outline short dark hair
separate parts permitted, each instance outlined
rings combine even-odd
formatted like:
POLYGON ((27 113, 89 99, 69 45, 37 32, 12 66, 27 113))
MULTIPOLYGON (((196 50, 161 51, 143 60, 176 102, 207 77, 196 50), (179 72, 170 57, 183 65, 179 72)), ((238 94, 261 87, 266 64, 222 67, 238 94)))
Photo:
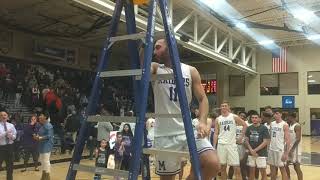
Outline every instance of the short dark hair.
POLYGON ((247 118, 247 113, 244 111, 240 111, 239 110, 238 115, 242 114, 246 114, 245 115, 247 118))
POLYGON ((208 117, 209 115, 209 119, 210 118, 216 119, 219 115, 217 113, 213 112, 211 113, 209 113, 208 117))
POLYGON ((122 132, 118 132, 117 131, 116 136, 122 135, 122 132))
POLYGON ((265 111, 262 113, 263 117, 270 118, 272 118, 272 114, 268 112, 265 111))
POLYGON ((269 105, 267 106, 265 106, 264 109, 271 109, 273 108, 269 105))
POLYGON ((259 116, 257 117, 260 117, 259 113, 256 111, 252 111, 250 115, 250 119, 253 115, 259 116))
POLYGON ((259 113, 255 110, 250 110, 247 112, 247 116, 251 116, 253 114, 257 114, 259 113))
POLYGON ((288 115, 288 117, 296 118, 297 114, 296 116, 296 112, 289 112, 288 115))
POLYGON ((46 111, 41 112, 39 115, 42 115, 46 117, 47 120, 49 117, 49 113, 46 111))
POLYGON ((273 111, 273 113, 280 112, 278 113, 282 113, 282 110, 279 108, 275 108, 273 111))

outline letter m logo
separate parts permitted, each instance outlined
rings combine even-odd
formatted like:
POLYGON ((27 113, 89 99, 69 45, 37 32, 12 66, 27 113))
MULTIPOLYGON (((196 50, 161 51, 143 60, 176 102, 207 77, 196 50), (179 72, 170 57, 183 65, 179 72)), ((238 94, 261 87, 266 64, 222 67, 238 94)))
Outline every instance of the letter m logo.
POLYGON ((159 165, 159 168, 157 169, 164 171, 166 170, 165 163, 164 161, 158 161, 159 165))

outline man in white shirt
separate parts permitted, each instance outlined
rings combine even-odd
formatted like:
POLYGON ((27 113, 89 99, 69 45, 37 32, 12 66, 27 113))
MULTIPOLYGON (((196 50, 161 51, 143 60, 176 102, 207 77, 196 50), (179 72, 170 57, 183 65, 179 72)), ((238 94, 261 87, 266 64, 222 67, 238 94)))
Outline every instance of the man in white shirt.
POLYGON ((9 118, 7 112, 3 111, 0 111, 0 162, 6 161, 7 179, 8 180, 13 180, 13 144, 17 133, 15 128, 14 125, 8 122, 7 122, 9 118))
POLYGON ((302 180, 303 178, 303 173, 300 167, 301 159, 302 141, 302 137, 301 126, 299 122, 298 124, 296 117, 296 113, 294 112, 290 112, 288 116, 289 130, 290 140, 291 144, 288 156, 288 162, 286 165, 286 169, 288 176, 289 180, 290 178, 290 172, 289 163, 292 163, 296 172, 298 179, 298 180, 302 180))
POLYGON ((221 115, 216 119, 215 124, 214 144, 217 148, 217 152, 221 165, 221 179, 225 180, 227 179, 226 170, 227 166, 233 166, 235 173, 236 179, 241 179, 240 164, 239 156, 238 152, 237 143, 235 142, 243 142, 244 135, 246 131, 247 125, 239 116, 230 113, 230 107, 228 102, 224 101, 220 106, 221 110, 221 115), (238 140, 236 137, 237 125, 243 126, 242 133, 240 134, 238 140))
POLYGON ((288 124, 284 121, 282 119, 282 115, 281 110, 278 109, 274 110, 274 117, 275 121, 273 121, 270 125, 270 133, 271 137, 268 155, 268 164, 270 165, 271 173, 271 180, 275 180, 276 178, 276 174, 277 168, 279 168, 281 172, 283 180, 287 180, 288 178, 285 167, 286 162, 288 159, 289 150, 290 146, 289 129, 289 128, 288 124))

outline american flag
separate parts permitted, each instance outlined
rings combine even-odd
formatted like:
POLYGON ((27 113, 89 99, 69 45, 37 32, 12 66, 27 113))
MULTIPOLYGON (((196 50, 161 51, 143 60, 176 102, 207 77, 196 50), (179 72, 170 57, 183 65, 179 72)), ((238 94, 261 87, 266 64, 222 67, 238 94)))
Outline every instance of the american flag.
POLYGON ((281 48, 273 49, 272 52, 272 72, 278 73, 283 72, 287 72, 287 47, 279 47, 281 48))

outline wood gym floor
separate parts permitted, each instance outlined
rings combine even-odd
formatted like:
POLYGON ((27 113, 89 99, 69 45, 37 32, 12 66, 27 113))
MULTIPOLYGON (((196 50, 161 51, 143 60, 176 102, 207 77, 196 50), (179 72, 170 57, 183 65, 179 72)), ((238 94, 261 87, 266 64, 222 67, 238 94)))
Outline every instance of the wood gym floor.
MULTIPOLYGON (((320 180, 320 152, 320 137, 303 137, 303 155, 302 162, 303 160, 302 170, 304 174, 304 179, 309 180, 320 180)), ((65 162, 59 163, 52 164, 51 180, 61 180, 65 179, 68 170, 69 162, 65 162)), ((14 169, 14 180, 40 179, 41 173, 33 171, 33 168, 28 168, 28 171, 24 172, 20 172, 21 169, 14 169)), ((93 175, 89 173, 79 172, 76 179, 79 180, 93 180, 93 175)), ((82 164, 94 165, 94 160, 82 160, 82 164)), ((296 175, 292 166, 291 168, 292 176, 291 180, 297 180, 296 175)), ((0 179, 2 180, 6 179, 5 176, 5 171, 0 171, 0 179)), ((152 173, 152 179, 158 179, 160 178, 152 173)), ((189 166, 185 167, 185 172, 188 172, 189 166)), ((105 177, 102 179, 114 179, 111 177, 105 177)))

